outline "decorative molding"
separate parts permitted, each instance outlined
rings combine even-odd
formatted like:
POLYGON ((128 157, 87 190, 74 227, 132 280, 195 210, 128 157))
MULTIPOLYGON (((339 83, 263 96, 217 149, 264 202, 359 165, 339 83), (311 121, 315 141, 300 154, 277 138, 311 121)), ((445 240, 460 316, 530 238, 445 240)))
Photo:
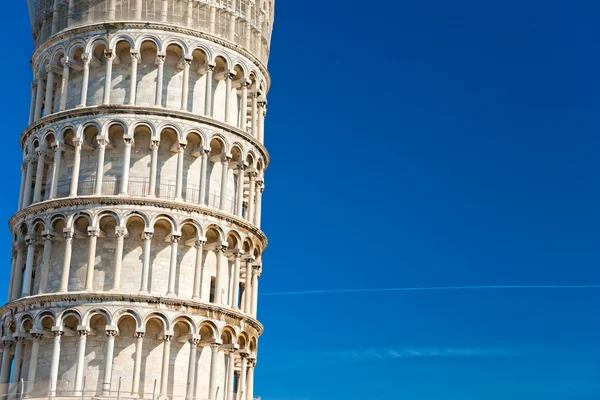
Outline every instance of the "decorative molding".
POLYGON ((78 305, 103 304, 110 302, 124 302, 123 307, 131 307, 131 303, 144 304, 154 307, 163 307, 172 311, 175 307, 179 307, 188 314, 192 309, 196 315, 220 319, 231 318, 239 321, 241 327, 248 325, 257 331, 258 337, 263 333, 264 327, 253 317, 230 308, 220 306, 216 304, 187 299, 139 293, 120 293, 112 292, 64 292, 36 295, 15 300, 6 304, 0 308, 0 316, 5 319, 6 314, 15 315, 20 312, 28 311, 35 308, 44 309, 50 308, 49 303, 69 302, 74 303, 82 302, 79 304, 71 304, 71 308, 78 305))

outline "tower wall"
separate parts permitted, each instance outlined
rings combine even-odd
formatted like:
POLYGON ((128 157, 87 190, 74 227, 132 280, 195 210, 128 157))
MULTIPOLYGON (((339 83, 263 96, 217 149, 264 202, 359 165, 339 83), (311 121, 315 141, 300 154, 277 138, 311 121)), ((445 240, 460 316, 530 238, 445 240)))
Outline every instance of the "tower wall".
POLYGON ((252 400, 258 338, 264 329, 257 319, 258 286, 267 239, 260 228, 264 174, 270 160, 264 145, 264 122, 270 78, 266 69, 273 3, 245 0, 216 2, 167 0, 45 1, 29 2, 35 46, 32 59, 33 79, 29 124, 20 137, 23 154, 22 177, 18 210, 9 222, 13 237, 12 264, 8 304, 1 308, 3 353, 0 369, 0 391, 17 397, 21 391, 32 398, 116 396, 169 399, 252 400))

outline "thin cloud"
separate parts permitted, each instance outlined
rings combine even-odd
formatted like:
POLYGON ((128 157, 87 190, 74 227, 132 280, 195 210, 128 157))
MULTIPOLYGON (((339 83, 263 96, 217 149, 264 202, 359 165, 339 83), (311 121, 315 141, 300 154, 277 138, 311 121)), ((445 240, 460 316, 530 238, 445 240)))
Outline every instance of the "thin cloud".
POLYGON ((418 348, 410 347, 408 348, 362 349, 335 351, 327 352, 326 355, 338 361, 347 362, 363 362, 387 360, 395 360, 425 358, 501 358, 514 357, 518 356, 518 352, 511 350, 495 348, 471 348, 453 347, 431 348, 418 348))
POLYGON ((306 295, 331 294, 358 293, 371 292, 417 292, 440 291, 464 291, 487 290, 563 290, 570 289, 581 290, 600 289, 600 285, 475 285, 473 286, 447 286, 415 287, 385 288, 361 289, 335 289, 315 290, 259 293, 262 296, 283 296, 306 295))

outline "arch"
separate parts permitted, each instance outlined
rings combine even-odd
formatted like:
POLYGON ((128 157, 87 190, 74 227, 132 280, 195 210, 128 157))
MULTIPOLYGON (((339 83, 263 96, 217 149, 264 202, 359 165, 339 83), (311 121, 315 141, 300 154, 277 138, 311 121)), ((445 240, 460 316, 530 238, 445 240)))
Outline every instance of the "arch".
POLYGON ((223 344, 223 345, 234 344, 237 342, 237 335, 234 328, 230 325, 226 325, 221 329, 220 338, 223 344))
POLYGON ((66 51, 65 47, 61 44, 54 48, 52 53, 50 56, 50 62, 52 65, 56 65, 60 63, 61 62, 61 58, 65 56, 66 52, 66 51), (63 56, 59 58, 59 55, 63 56))
POLYGON ((79 311, 74 308, 70 308, 60 312, 56 317, 56 321, 55 321, 57 326, 62 326, 65 320, 69 317, 73 317, 77 319, 80 325, 84 320, 84 319, 79 311))
POLYGON ((51 319, 52 323, 51 322, 51 326, 55 326, 57 320, 56 316, 52 310, 48 309, 45 309, 38 313, 34 319, 34 328, 42 330, 44 326, 44 321, 47 319, 51 319))
POLYGON ((219 330, 216 324, 209 320, 202 320, 198 325, 197 331, 200 336, 202 341, 207 341, 217 339, 219 336, 219 330))
POLYGON ((151 138, 158 140, 159 138, 156 127, 153 123, 149 121, 144 120, 142 121, 138 121, 133 124, 129 127, 129 136, 133 137, 136 130, 140 127, 146 127, 151 133, 151 138))
POLYGON ((162 313, 157 311, 149 313, 150 314, 145 315, 142 321, 142 328, 145 329, 149 321, 156 319, 161 321, 163 325, 163 329, 169 331, 167 330, 171 330, 171 325, 169 319, 162 313))
POLYGON ((119 34, 112 38, 108 46, 111 50, 115 51, 117 46, 119 42, 123 42, 124 41, 128 43, 132 49, 136 48, 135 43, 136 45, 135 40, 128 35, 124 34, 119 34))
POLYGON ((141 45, 145 42, 149 41, 153 43, 156 47, 157 49, 161 49, 162 47, 162 43, 161 39, 157 36, 148 34, 144 34, 136 39, 135 42, 135 46, 131 46, 137 49, 140 49, 141 45))
POLYGON ((177 223, 174 218, 169 215, 165 214, 160 214, 154 217, 153 217, 150 223, 150 227, 152 230, 155 226, 157 222, 162 220, 166 221, 171 225, 172 231, 172 232, 176 232, 179 230, 178 227, 177 223))
POLYGON ((105 318, 107 326, 108 325, 113 325, 112 322, 112 316, 110 312, 106 309, 102 307, 95 307, 86 312, 81 320, 83 325, 89 326, 91 320, 93 316, 99 315, 105 318))
POLYGON ((101 135, 102 129, 102 127, 99 122, 95 120, 91 120, 83 124, 78 127, 76 133, 76 137, 83 139, 84 139, 83 135, 86 130, 91 127, 96 128, 98 136, 99 135, 101 135))
POLYGON ((212 58, 211 59, 212 63, 216 63, 218 58, 221 57, 224 61, 227 68, 230 68, 233 64, 230 56, 227 54, 220 51, 214 53, 212 58))
POLYGON ((122 318, 128 316, 133 318, 136 322, 136 327, 137 329, 142 328, 142 323, 143 321, 141 317, 138 313, 138 312, 133 309, 128 308, 124 308, 118 310, 114 313, 113 318, 115 324, 117 327, 119 323, 122 318))
POLYGON ((162 52, 166 52, 169 46, 174 45, 180 47, 183 53, 182 56, 184 57, 188 57, 192 56, 187 45, 182 39, 172 37, 165 40, 165 41, 160 48, 161 53, 162 52))
POLYGON ((195 127, 192 127, 188 128, 184 131, 182 136, 185 142, 189 141, 188 140, 188 136, 193 135, 197 135, 200 139, 202 145, 206 145, 207 142, 208 144, 206 133, 201 129, 195 127))
POLYGON ((229 154, 229 150, 228 143, 225 137, 218 133, 214 133, 209 139, 209 146, 213 147, 212 146, 212 141, 216 141, 220 144, 222 149, 222 153, 227 154, 229 154))
POLYGON ((171 326, 176 327, 174 326, 178 323, 183 323, 188 327, 190 334, 196 335, 196 325, 192 319, 188 316, 184 314, 178 314, 172 319, 171 326))
POLYGON ((144 221, 145 227, 146 228, 150 228, 151 226, 151 221, 149 217, 144 213, 139 211, 132 211, 125 214, 124 215, 122 219, 123 223, 123 226, 127 226, 128 223, 131 218, 139 218, 144 221))
POLYGON ((121 126, 125 134, 126 133, 128 132, 128 128, 127 124, 124 120, 118 119, 112 119, 103 123, 101 128, 100 133, 103 137, 107 137, 109 131, 113 126, 117 125, 121 126))
POLYGON ((158 126, 156 130, 159 139, 161 135, 165 130, 169 129, 173 130, 176 134, 177 136, 177 140, 182 141, 183 141, 183 136, 181 130, 181 128, 177 125, 171 122, 163 122, 158 126))
POLYGON ((205 55, 207 60, 213 60, 214 58, 212 54, 212 50, 203 44, 197 43, 193 45, 193 46, 190 50, 190 55, 197 51, 203 52, 205 55))
POLYGON ((110 47, 108 42, 105 37, 100 35, 96 35, 89 39, 88 40, 87 44, 85 47, 85 52, 89 54, 92 54, 97 46, 102 45, 104 45, 107 49, 110 47))
POLYGON ((115 212, 111 210, 105 210, 101 212, 94 218, 94 223, 93 225, 98 228, 100 227, 100 224, 103 218, 111 217, 115 219, 117 228, 118 227, 123 227, 122 225, 122 221, 119 215, 115 212))
MULTIPOLYGON (((222 241, 225 237, 224 233, 222 229, 222 228, 215 224, 211 224, 206 227, 204 231, 204 236, 209 240, 210 240, 211 232, 213 232, 217 234, 215 242, 216 241, 222 241)), ((214 233, 212 236, 214 237, 214 233)))
POLYGON ((245 350, 247 350, 249 346, 249 338, 246 332, 242 332, 238 335, 237 340, 237 345, 238 343, 240 349, 245 350))
POLYGON ((81 39, 76 39, 74 40, 68 44, 67 49, 67 53, 69 58, 75 58, 76 50, 80 49, 84 52, 86 52, 86 46, 87 48, 85 41, 81 39))
POLYGON ((94 218, 88 212, 84 211, 79 211, 67 217, 66 223, 66 227, 70 228, 74 228, 74 223, 80 218, 85 218, 88 222, 90 227, 94 225, 94 218))

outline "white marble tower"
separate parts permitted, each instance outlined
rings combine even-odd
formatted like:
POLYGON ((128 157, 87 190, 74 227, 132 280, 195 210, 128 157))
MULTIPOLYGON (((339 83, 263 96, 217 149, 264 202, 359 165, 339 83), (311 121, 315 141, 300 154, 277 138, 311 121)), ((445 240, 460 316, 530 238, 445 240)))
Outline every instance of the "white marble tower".
POLYGON ((22 180, 17 213, 9 220, 12 234, 12 266, 8 303, 0 309, 2 340, 0 394, 38 398, 50 397, 233 400, 252 400, 258 339, 264 329, 257 319, 258 286, 267 239, 260 227, 264 172, 270 161, 264 145, 264 122, 270 78, 266 68, 273 20, 273 0, 28 0, 35 50, 31 61, 33 77, 29 124, 19 137, 23 153, 22 180))

